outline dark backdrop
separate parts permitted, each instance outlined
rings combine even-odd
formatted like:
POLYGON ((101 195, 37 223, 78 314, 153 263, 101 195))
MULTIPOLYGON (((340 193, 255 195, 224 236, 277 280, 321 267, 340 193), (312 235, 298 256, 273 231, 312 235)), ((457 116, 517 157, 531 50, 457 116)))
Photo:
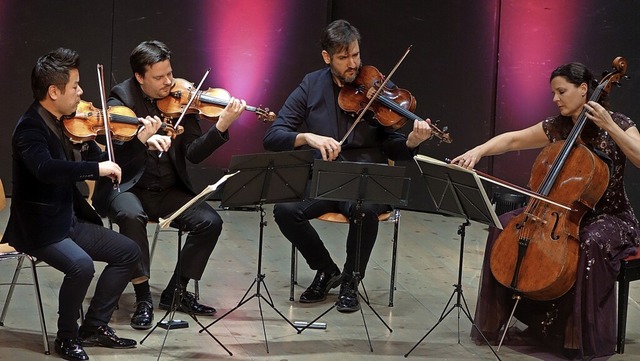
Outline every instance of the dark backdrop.
MULTIPOLYGON (((471 1, 395 0, 339 0, 329 1, 264 0, 259 2, 248 0, 161 0, 146 2, 118 0, 96 1, 70 0, 64 2, 4 0, 0 4, 0 91, 4 113, 0 122, 6 130, 0 134, 0 177, 11 195, 10 137, 16 121, 32 100, 29 82, 30 71, 37 57, 59 46, 74 48, 82 55, 81 84, 86 92, 82 99, 99 104, 94 64, 102 63, 109 75, 108 87, 129 77, 128 54, 141 40, 156 39, 166 42, 173 52, 174 75, 198 83, 207 67, 213 68, 204 87, 220 87, 256 106, 265 106, 277 111, 305 73, 323 66, 318 41, 320 30, 331 19, 346 18, 361 30, 363 61, 387 74, 410 44, 413 49, 393 77, 394 82, 414 95, 418 103, 415 113, 439 121, 438 126, 447 127, 454 141, 450 145, 431 141, 422 146, 420 152, 440 159, 451 158, 501 132, 525 127, 557 112, 551 100, 547 77, 556 66, 569 61, 581 61, 598 73, 609 68, 614 56, 622 55, 628 59, 630 80, 611 95, 613 106, 636 120, 640 119, 639 111, 634 102, 640 95, 640 86, 637 81, 640 53, 634 15, 640 10, 640 3, 625 1, 571 0, 560 2, 549 0, 532 1, 504 0, 471 1)), ((196 188, 212 183, 229 163, 231 155, 261 152, 261 138, 268 125, 256 122, 254 114, 246 112, 232 128, 230 142, 203 163, 190 168, 196 188)), ((537 152, 530 151, 484 159, 477 168, 516 183, 526 185, 530 168, 537 152)), ((433 208, 412 162, 405 162, 413 176, 409 208, 427 210, 433 208)), ((629 196, 640 205, 640 180, 637 169, 630 167, 627 179, 629 196)))

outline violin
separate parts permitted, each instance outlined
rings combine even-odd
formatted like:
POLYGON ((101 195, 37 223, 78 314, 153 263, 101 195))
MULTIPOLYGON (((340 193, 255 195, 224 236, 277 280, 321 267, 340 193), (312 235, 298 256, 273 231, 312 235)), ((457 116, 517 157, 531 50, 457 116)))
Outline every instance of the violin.
MULTIPOLYGON (((196 97, 187 109, 187 113, 194 113, 199 115, 210 121, 215 121, 229 103, 231 96, 227 90, 219 88, 210 88, 206 90, 201 90, 194 94, 194 84, 184 79, 176 78, 169 94, 167 97, 157 100, 157 107, 167 116, 173 118, 179 117, 183 112, 189 101, 192 96, 196 97)), ((256 113, 258 119, 264 122, 268 121, 270 122, 275 120, 276 114, 267 108, 256 107, 247 105, 245 109, 256 113)))
MULTIPOLYGON (((542 150, 533 165, 529 185, 538 193, 560 203, 571 205, 571 211, 534 199, 530 200, 522 213, 510 220, 493 244, 490 259, 490 268, 496 280, 518 294, 534 300, 552 300, 561 296, 570 290, 575 281, 579 256, 579 240, 580 222, 585 213, 594 208, 606 190, 609 182, 609 170, 607 164, 578 139, 588 119, 584 108, 566 140, 553 142, 542 150)), ((616 84, 626 71, 627 63, 623 57, 616 57, 613 62, 614 71, 604 76, 588 101, 598 101, 603 93, 608 92, 612 84, 616 84)))
MULTIPOLYGON (((385 85, 382 89, 379 89, 385 78, 375 66, 365 65, 361 69, 355 80, 351 83, 344 85, 340 91, 338 98, 338 105, 345 111, 355 113, 360 113, 368 103, 373 95, 379 90, 379 94, 369 108, 374 112, 374 118, 382 125, 391 128, 395 130, 401 128, 410 119, 425 120, 413 113, 416 106, 416 99, 408 90, 399 88, 395 85, 390 87, 385 85)), ((435 125, 431 124, 432 132, 441 142, 450 143, 453 142, 445 126, 442 130, 438 129, 435 125)))
MULTIPOLYGON (((105 129, 102 110, 97 108, 90 102, 81 100, 74 114, 62 117, 63 128, 66 135, 74 142, 82 142, 94 139, 100 134, 105 134, 105 129)), ((123 106, 111 106, 106 109, 110 119, 110 132, 113 138, 122 141, 130 141, 137 133, 139 128, 142 123, 130 108, 123 106)), ((167 134, 173 138, 177 135, 181 134, 184 130, 180 125, 176 130, 170 123, 163 122, 161 127, 167 134)))

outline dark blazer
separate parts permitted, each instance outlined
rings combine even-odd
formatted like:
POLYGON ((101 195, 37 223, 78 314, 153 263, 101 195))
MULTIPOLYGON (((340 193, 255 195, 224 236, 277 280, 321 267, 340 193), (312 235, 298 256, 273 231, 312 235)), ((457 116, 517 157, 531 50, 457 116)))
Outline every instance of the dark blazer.
MULTIPOLYGON (((338 134, 339 130, 337 123, 340 110, 334 96, 334 87, 330 69, 325 68, 306 75, 298 87, 292 92, 279 112, 277 118, 267 131, 263 139, 263 145, 266 150, 273 151, 286 151, 293 150, 296 136, 301 132, 308 132, 333 138, 340 141, 345 134, 338 134)), ((401 133, 388 130, 375 121, 364 121, 358 124, 342 146, 341 160, 364 162, 386 163, 388 159, 397 160, 408 160, 412 158, 417 150, 409 149, 406 145, 406 136, 401 133)), ((316 156, 320 159, 320 152, 316 151, 316 156)))
MULTIPOLYGON (((228 140, 228 132, 221 133, 214 127, 203 134, 196 116, 192 114, 184 117, 180 125, 184 127, 184 133, 172 140, 171 148, 164 156, 168 156, 176 169, 181 183, 195 195, 187 170, 187 161, 196 164, 203 161, 228 140)), ((162 115, 153 101, 145 96, 135 78, 132 77, 115 86, 111 91, 108 102, 108 106, 125 106, 133 110, 138 117, 152 116, 157 115, 162 119, 162 115)), ((120 187, 121 193, 131 189, 140 179, 144 171, 147 158, 147 148, 136 138, 127 143, 136 143, 136 146, 125 150, 121 144, 114 144, 115 161, 121 166, 123 173, 123 181, 120 187)), ((102 180, 97 183, 92 203, 100 215, 106 215, 110 204, 118 194, 107 181, 102 180)))
POLYGON ((41 105, 35 101, 17 123, 12 138, 13 165, 12 173, 13 190, 10 215, 2 242, 7 242, 19 251, 28 252, 34 249, 57 242, 67 237, 75 216, 81 220, 102 224, 101 219, 86 201, 76 186, 76 182, 90 179, 94 180, 99 178, 98 161, 104 159, 104 155, 94 140, 83 143, 80 153, 84 161, 79 162, 68 160, 60 138, 49 128, 39 112, 41 105))

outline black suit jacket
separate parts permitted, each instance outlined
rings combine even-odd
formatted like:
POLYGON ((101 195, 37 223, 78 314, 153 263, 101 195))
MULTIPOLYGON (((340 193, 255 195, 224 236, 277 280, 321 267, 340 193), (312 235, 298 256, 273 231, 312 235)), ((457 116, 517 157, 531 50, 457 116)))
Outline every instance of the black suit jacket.
MULTIPOLYGON (((180 125, 184 126, 184 133, 173 139, 170 150, 164 155, 169 157, 177 171, 180 181, 185 188, 190 190, 195 195, 187 170, 187 161, 195 164, 200 163, 228 140, 228 132, 220 133, 214 126, 203 135, 198 118, 194 115, 186 115, 180 125)), ((162 119, 161 113, 153 102, 145 96, 135 78, 131 78, 115 86, 111 91, 108 102, 108 106, 125 106, 133 110, 138 117, 152 116, 157 115, 162 119)), ((144 172, 147 159, 147 148, 136 138, 135 138, 127 143, 135 143, 133 147, 126 148, 121 144, 115 144, 114 149, 116 161, 121 167, 123 172, 123 181, 120 187, 121 193, 131 189, 139 180, 144 172)), ((106 181, 101 180, 97 184, 93 199, 93 205, 101 215, 106 216, 110 204, 119 193, 106 181)))
POLYGON ((20 119, 17 124, 12 137, 13 167, 13 190, 10 215, 2 242, 7 242, 18 250, 25 252, 57 242, 67 237, 75 219, 74 215, 80 220, 101 224, 101 219, 81 194, 76 186, 76 182, 90 179, 94 180, 99 178, 98 162, 106 157, 94 141, 83 142, 80 153, 83 161, 68 160, 62 141, 68 142, 68 148, 72 145, 63 135, 56 135, 39 113, 50 115, 35 101, 20 119))

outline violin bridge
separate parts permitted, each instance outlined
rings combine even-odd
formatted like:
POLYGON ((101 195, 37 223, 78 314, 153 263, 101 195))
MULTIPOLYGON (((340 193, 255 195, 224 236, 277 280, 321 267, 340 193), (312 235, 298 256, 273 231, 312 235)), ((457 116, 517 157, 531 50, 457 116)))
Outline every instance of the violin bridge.
POLYGON ((532 214, 529 214, 530 220, 534 222, 541 222, 543 224, 547 224, 547 221, 544 219, 539 217, 532 214))

